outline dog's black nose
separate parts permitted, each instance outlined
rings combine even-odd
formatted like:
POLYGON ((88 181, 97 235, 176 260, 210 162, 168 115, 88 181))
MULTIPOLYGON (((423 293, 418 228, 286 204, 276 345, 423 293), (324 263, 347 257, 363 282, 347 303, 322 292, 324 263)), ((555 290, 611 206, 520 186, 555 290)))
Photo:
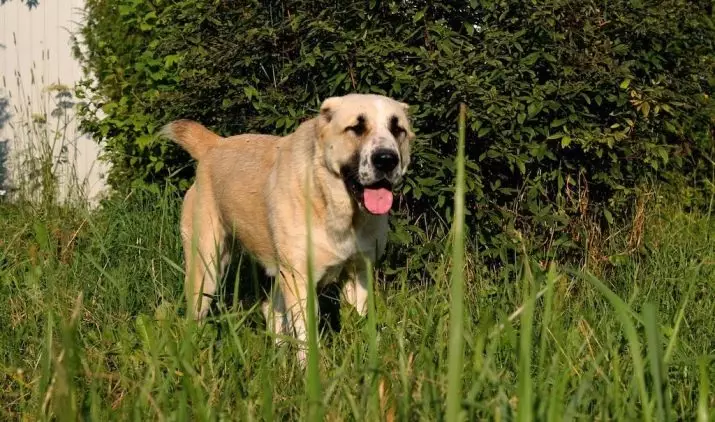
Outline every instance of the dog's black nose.
POLYGON ((381 171, 387 173, 391 171, 397 166, 399 162, 399 158, 395 150, 388 149, 378 149, 372 154, 371 159, 373 164, 376 169, 381 171))

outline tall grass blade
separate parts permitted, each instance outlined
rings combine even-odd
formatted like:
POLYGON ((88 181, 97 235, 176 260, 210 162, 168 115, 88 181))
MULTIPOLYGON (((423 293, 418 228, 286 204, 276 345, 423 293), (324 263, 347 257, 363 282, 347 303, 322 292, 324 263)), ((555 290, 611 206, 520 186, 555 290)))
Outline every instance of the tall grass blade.
POLYGON ((466 115, 466 104, 460 104, 458 145, 456 161, 456 180, 454 206, 451 291, 450 329, 448 364, 447 408, 446 421, 451 422, 459 421, 461 408, 463 359, 463 340, 464 322, 463 311, 464 289, 463 285, 464 279, 463 275, 464 267, 464 222, 465 214, 464 203, 465 181, 465 153, 466 115))
POLYGON ((631 318, 632 310, 623 300, 606 286, 602 281, 590 274, 578 272, 572 272, 573 276, 583 279, 588 282, 606 298, 611 304, 616 312, 618 319, 623 326, 625 335, 628 341, 634 368, 634 374, 638 386, 643 414, 643 419, 648 422, 652 421, 652 416, 649 397, 647 391, 645 381, 643 360, 640 354, 640 345, 636 328, 631 318))
POLYGON ((51 387, 51 382, 53 374, 52 362, 54 350, 53 351, 54 339, 54 316, 51 310, 46 313, 46 320, 44 337, 44 354, 42 355, 39 385, 39 407, 44 417, 48 416, 48 408, 49 402, 52 396, 51 387))
POLYGON ((524 261, 523 286, 524 310, 521 317, 519 344, 518 390, 518 403, 517 412, 519 421, 524 422, 531 421, 533 416, 532 397, 531 354, 533 323, 533 311, 536 299, 532 293, 535 281, 530 266, 529 260, 524 249, 523 257, 524 261))
POLYGON ((377 391, 378 381, 378 367, 379 363, 378 359, 377 344, 376 311, 374 289, 374 275, 372 263, 366 258, 365 263, 367 270, 368 280, 367 287, 368 293, 367 324, 368 348, 369 359, 368 361, 370 376, 367 378, 369 383, 368 397, 370 401, 370 410, 376 416, 379 412, 379 404, 377 391))
MULTIPOLYGON (((711 175, 711 179, 709 182, 711 189, 711 193, 708 207, 707 216, 707 220, 706 220, 709 226, 709 222, 710 223, 714 205, 715 205, 715 161, 711 159, 708 159, 712 167, 711 175)), ((715 156, 715 146, 711 146, 711 156, 715 156)), ((710 237, 711 233, 708 231, 708 238, 710 237)))
MULTIPOLYGON (((264 382, 262 392, 262 413, 263 421, 268 422, 273 421, 273 402, 274 398, 273 393, 273 382, 264 382)), ((270 373, 267 367, 269 359, 265 359, 262 363, 262 368, 260 373, 262 379, 266 380, 270 380, 270 373)))
POLYGON ((78 405, 77 400, 81 394, 77 384, 77 374, 81 359, 81 349, 78 345, 76 339, 79 320, 82 311, 84 294, 80 292, 76 299, 69 320, 61 325, 60 330, 61 336, 60 340, 62 349, 55 360, 53 404, 55 408, 56 415, 60 421, 77 421, 78 405))
POLYGON ((679 309, 671 336, 665 352, 664 359, 665 364, 669 363, 675 348, 681 325, 684 318, 686 307, 696 284, 694 281, 697 274, 702 264, 697 266, 697 270, 694 276, 690 277, 690 284, 688 289, 682 300, 682 303, 679 309))
POLYGON ((307 300, 307 310, 306 320, 307 324, 308 344, 307 381, 308 405, 308 421, 320 421, 323 419, 322 414, 322 407, 321 384, 319 369, 319 356, 317 332, 317 318, 316 289, 314 277, 314 270, 312 234, 312 208, 310 199, 310 192, 312 180, 307 183, 306 196, 307 249, 307 277, 308 281, 307 300))
MULTIPOLYGON (((547 338, 548 340, 553 308, 553 303, 554 289, 556 281, 559 277, 556 272, 556 266, 552 263, 547 274, 547 284, 545 294, 543 315, 541 319, 541 326, 539 350, 539 358, 538 362, 539 368, 545 368, 546 364, 547 338)), ((541 383, 545 382, 546 380, 542 378, 541 383)))
POLYGON ((663 360, 663 353, 659 329, 656 316, 656 306, 652 303, 646 303, 643 308, 643 318, 648 349, 648 355, 650 370, 655 392, 657 407, 657 414, 658 420, 662 421, 666 420, 670 410, 666 409, 667 403, 664 397, 664 393, 666 389, 665 376, 666 372, 663 360))
POLYGON ((699 393, 697 413, 697 418, 698 422, 705 422, 710 421, 708 408, 709 394, 709 374, 708 367, 709 363, 707 357, 701 357, 699 364, 700 379, 699 388, 699 393))
MULTIPOLYGON (((562 371, 552 382, 552 386, 549 391, 548 406, 546 420, 550 422, 559 422, 567 420, 564 416, 565 412, 566 394, 566 390, 570 380, 570 371, 562 371)), ((556 355, 555 359, 557 363, 561 356, 556 355)))

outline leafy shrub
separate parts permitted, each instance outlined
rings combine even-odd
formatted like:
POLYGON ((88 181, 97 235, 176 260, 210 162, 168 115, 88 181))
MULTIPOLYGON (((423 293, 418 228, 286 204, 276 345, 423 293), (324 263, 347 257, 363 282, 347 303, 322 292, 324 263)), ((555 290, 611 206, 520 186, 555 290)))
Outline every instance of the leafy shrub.
POLYGON ((88 75, 83 127, 106 147, 106 157, 113 165, 108 181, 119 190, 145 185, 157 190, 166 183, 186 189, 193 171, 186 154, 154 136, 161 124, 176 118, 194 118, 222 134, 248 132, 287 133, 316 112, 321 98, 349 92, 382 93, 410 103, 418 137, 411 175, 404 187, 401 206, 416 223, 401 222, 395 229, 396 240, 405 246, 421 242, 423 230, 433 230, 437 215, 449 221, 453 181, 457 104, 463 101, 470 107, 467 140, 467 222, 480 228, 475 234, 488 255, 506 259, 514 228, 533 236, 537 249, 544 244, 573 248, 588 220, 600 225, 625 217, 645 183, 668 182, 694 201, 703 192, 701 182, 712 170, 714 107, 711 97, 715 80, 715 29, 710 1, 664 0, 656 4, 638 1, 551 0, 539 2, 477 0, 456 2, 304 0, 231 2, 215 0, 142 1, 138 0, 87 0, 83 42, 78 51, 88 75))

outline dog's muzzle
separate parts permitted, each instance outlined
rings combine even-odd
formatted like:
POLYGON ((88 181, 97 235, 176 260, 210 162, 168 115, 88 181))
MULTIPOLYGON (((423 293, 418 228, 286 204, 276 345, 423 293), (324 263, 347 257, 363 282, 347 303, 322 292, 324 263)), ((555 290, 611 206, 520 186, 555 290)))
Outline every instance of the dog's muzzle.
POLYGON ((399 153, 394 148, 379 147, 373 150, 363 150, 361 154, 355 156, 353 160, 342 168, 341 173, 348 190, 362 210, 374 215, 383 215, 389 213, 394 202, 393 187, 401 178, 399 167, 400 161, 399 153))
POLYGON ((391 172, 396 168, 399 163, 399 157, 396 151, 389 149, 385 148, 381 148, 373 152, 371 156, 371 160, 373 165, 375 169, 385 174, 389 174, 391 172))

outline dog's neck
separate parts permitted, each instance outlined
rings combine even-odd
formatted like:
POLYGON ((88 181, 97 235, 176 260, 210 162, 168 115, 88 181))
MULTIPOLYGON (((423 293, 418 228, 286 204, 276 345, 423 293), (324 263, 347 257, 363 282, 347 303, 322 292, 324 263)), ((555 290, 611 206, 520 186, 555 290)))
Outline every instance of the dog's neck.
POLYGON ((362 213, 348 192, 342 177, 337 175, 326 167, 324 151, 314 142, 318 135, 318 119, 314 118, 301 124, 296 131, 297 138, 306 143, 300 149, 309 156, 299 159, 305 167, 305 175, 308 179, 312 209, 312 218, 332 228, 332 232, 338 233, 342 232, 347 234, 353 230, 355 224, 362 224, 362 213))
MULTIPOLYGON (((329 170, 326 165, 324 152, 315 142, 318 129, 318 119, 314 118, 301 124, 295 133, 295 139, 306 143, 300 146, 296 145, 303 155, 297 158, 296 163, 300 163, 303 169, 302 174, 296 177, 307 177, 309 186, 312 210, 311 217, 317 226, 319 222, 323 225, 331 228, 330 232, 340 236, 352 236, 364 226, 375 219, 384 218, 384 216, 373 216, 362 211, 350 194, 342 177, 329 170)), ((302 197, 299 203, 306 205, 302 197)))

